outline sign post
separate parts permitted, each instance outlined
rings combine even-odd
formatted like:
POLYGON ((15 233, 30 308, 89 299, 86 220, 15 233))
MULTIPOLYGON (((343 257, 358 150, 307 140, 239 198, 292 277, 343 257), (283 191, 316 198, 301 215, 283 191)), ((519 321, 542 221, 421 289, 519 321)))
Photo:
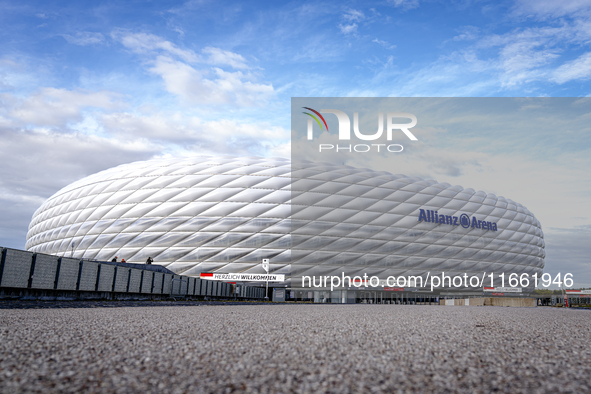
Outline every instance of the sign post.
MULTIPOLYGON (((269 259, 262 259, 262 266, 264 270, 265 270, 268 275, 269 271, 269 259)), ((266 286, 265 299, 269 300, 268 299, 268 278, 266 281, 266 286)))

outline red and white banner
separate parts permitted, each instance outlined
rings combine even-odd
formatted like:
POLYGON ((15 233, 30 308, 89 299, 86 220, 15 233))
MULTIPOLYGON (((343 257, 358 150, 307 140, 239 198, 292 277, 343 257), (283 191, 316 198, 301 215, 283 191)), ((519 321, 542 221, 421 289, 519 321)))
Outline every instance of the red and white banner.
POLYGON ((575 295, 591 295, 591 290, 566 290, 566 293, 570 295, 574 294, 575 295))
POLYGON ((484 287, 483 290, 484 292, 503 293, 520 293, 522 292, 522 288, 504 287, 484 287))
POLYGON ((201 279, 211 280, 230 281, 246 281, 251 282, 258 281, 281 282, 285 281, 285 275, 279 274, 255 274, 233 273, 201 273, 200 275, 201 279))

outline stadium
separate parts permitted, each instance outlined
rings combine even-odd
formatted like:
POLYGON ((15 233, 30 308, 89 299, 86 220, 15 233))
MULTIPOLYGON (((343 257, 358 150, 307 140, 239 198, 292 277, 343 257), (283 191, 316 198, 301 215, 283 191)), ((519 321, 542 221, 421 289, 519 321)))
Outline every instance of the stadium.
POLYGON ((191 158, 157 159, 126 164, 94 174, 71 184, 54 194, 34 213, 27 236, 26 249, 35 252, 108 262, 116 256, 132 263, 144 263, 149 258, 178 274, 198 277, 204 273, 265 273, 261 264, 262 259, 270 259, 270 272, 286 275, 286 281, 272 285, 301 290, 301 277, 313 275, 374 275, 380 277, 444 272, 451 275, 495 273, 541 275, 545 257, 543 233, 539 221, 523 206, 503 197, 434 181, 341 165, 307 162, 294 163, 284 158, 232 157, 195 157, 191 158))

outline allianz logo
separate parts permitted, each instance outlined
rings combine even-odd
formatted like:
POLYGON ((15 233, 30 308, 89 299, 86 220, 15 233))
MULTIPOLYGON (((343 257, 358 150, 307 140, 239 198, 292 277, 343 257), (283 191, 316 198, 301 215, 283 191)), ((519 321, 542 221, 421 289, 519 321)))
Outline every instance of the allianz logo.
POLYGON ((459 215, 461 216, 440 215, 437 211, 431 210, 419 209, 419 214, 418 221, 456 226, 460 226, 464 228, 476 228, 484 230, 497 231, 497 223, 488 221, 479 220, 475 217, 470 218, 466 213, 459 215))

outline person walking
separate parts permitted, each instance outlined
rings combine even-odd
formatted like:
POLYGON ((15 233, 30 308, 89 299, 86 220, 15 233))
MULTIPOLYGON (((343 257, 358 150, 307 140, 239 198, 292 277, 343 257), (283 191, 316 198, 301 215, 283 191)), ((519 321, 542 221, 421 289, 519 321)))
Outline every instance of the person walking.
POLYGON ((125 259, 123 257, 121 260, 122 263, 126 263, 125 259))
POLYGON ((150 257, 148 257, 147 261, 146 259, 146 264, 149 265, 151 265, 153 263, 153 259, 150 257))
POLYGON ((117 256, 116 256, 110 261, 113 262, 117 262, 117 256))

